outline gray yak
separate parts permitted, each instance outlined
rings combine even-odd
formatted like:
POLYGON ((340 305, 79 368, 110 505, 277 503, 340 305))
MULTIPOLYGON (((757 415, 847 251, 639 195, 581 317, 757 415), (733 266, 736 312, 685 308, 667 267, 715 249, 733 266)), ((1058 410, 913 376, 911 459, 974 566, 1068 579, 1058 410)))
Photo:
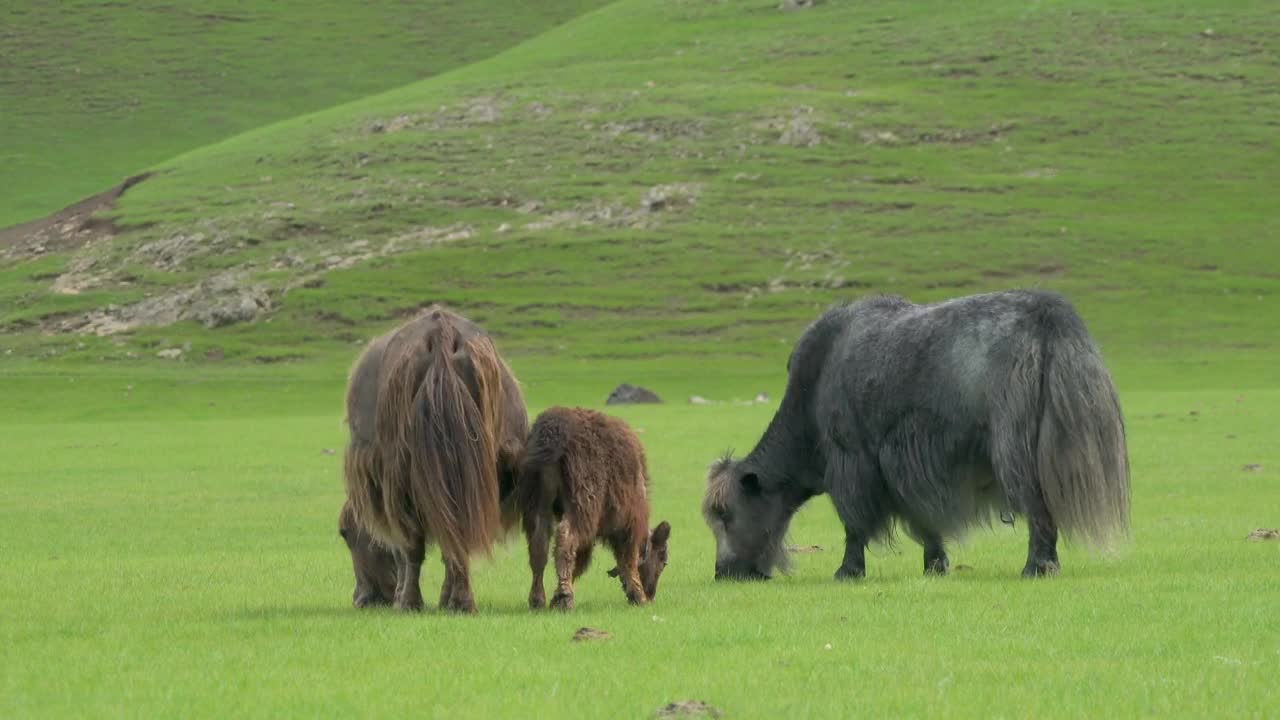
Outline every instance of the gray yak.
POLYGON ((1067 300, 1052 292, 1015 290, 970 296, 922 306, 898 297, 873 297, 828 310, 803 332, 787 361, 788 384, 777 412, 753 450, 738 461, 727 455, 710 467, 702 514, 717 539, 715 578, 762 579, 788 564, 782 542, 793 514, 811 497, 828 493, 845 528, 845 552, 836 579, 863 578, 867 543, 888 535, 896 522, 924 548, 924 572, 946 574, 949 564, 944 544, 997 512, 1021 515, 1030 527, 1024 577, 1057 573, 1059 532, 1100 548, 1128 534, 1129 472, 1125 428, 1114 384, 1084 323, 1067 300))

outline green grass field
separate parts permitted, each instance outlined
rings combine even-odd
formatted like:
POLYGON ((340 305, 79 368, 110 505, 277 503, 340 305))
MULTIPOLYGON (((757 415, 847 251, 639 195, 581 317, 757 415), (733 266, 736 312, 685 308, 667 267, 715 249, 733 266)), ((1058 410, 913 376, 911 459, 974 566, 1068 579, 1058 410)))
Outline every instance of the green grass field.
MULTIPOLYGON (((6 380, 6 397, 29 411, 22 418, 5 412, 0 584, 4 716, 305 716, 411 714, 438 717, 645 717, 670 700, 702 699, 734 717, 967 716, 1026 717, 1267 717, 1276 706, 1280 632, 1274 620, 1278 545, 1244 541, 1247 531, 1276 521, 1274 428, 1280 415, 1280 392, 1269 390, 1125 392, 1134 476, 1134 545, 1123 557, 1103 560, 1067 546, 1059 578, 1031 583, 1017 578, 1025 553, 1025 524, 977 534, 953 552, 953 563, 972 567, 938 580, 919 575, 919 549, 908 540, 869 555, 869 578, 858 586, 832 582, 843 535, 826 499, 817 499, 797 518, 790 541, 825 549, 800 556, 794 576, 759 585, 712 583, 713 543, 697 512, 705 466, 724 445, 747 448, 766 423, 772 408, 735 406, 631 408, 618 412, 643 433, 655 476, 654 513, 673 522, 672 559, 654 605, 627 607, 604 554, 580 584, 576 613, 532 615, 524 606, 528 582, 523 542, 517 539, 477 566, 478 618, 352 610, 350 563, 334 528, 341 492, 340 379, 320 373, 216 372, 199 379, 183 372, 30 371, 6 380), (581 625, 607 630, 614 638, 594 646, 569 642, 581 625)), ((535 410, 583 386, 535 383, 530 401, 535 410)), ((442 577, 437 559, 427 564, 424 592, 432 603, 442 577)), ((776 373, 759 379, 776 390, 776 373)))
MULTIPOLYGON (((1280 256, 1276 12, 1263 0, 1056 0, 983 4, 829 0, 808 11, 779 12, 776 0, 555 2, 536 12, 517 2, 477 3, 215 3, 195 14, 152 3, 19 4, 0 13, 0 227, 48 212, 147 168, 156 172, 108 211, 115 237, 37 252, 0 246, 0 712, 7 717, 428 715, 434 717, 648 717, 669 701, 704 699, 730 717, 1271 717, 1280 705, 1280 625, 1275 622, 1280 543, 1245 541, 1251 529, 1279 526, 1280 256), (1026 524, 978 532, 952 551, 953 575, 926 580, 910 539, 870 553, 865 583, 835 584, 843 534, 826 498, 815 499, 793 523, 791 543, 823 548, 797 557, 794 575, 758 585, 712 583, 713 541, 698 512, 707 464, 726 448, 750 449, 782 394, 785 358, 797 336, 827 303, 886 291, 925 301, 1014 286, 1045 286, 1068 294, 1099 341, 1122 394, 1133 470, 1133 546, 1115 558, 1064 546, 1059 578, 1022 582, 1026 524), (581 583, 574 615, 529 613, 524 542, 517 537, 475 568, 478 618, 352 610, 350 559, 338 535, 344 375, 364 341, 432 301, 446 302, 490 329, 524 385, 532 413, 551 404, 599 405, 620 381, 653 387, 666 405, 612 409, 641 431, 654 477, 654 516, 673 522, 672 559, 653 607, 628 608, 603 554, 581 583), (102 336, 68 331, 98 312, 119 319, 157 299, 180 297, 219 275, 262 288, 270 308, 254 320, 210 329, 191 318, 102 336), (611 632, 602 643, 570 643, 581 625, 611 632), (735 405, 766 390, 772 405, 735 405), (723 403, 689 406, 694 393, 723 403)), ((442 573, 433 555, 422 590, 432 608, 442 573)))

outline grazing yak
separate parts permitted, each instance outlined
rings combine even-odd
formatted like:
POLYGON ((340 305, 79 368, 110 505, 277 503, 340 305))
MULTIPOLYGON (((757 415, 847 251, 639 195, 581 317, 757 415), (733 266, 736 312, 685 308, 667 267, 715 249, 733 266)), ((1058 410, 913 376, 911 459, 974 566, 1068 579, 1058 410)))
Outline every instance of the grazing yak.
MULTIPOLYGON (((345 455, 346 496, 356 526, 366 531, 377 545, 391 550, 398 570, 392 601, 399 610, 420 610, 424 605, 418 582, 427 544, 435 542, 441 548, 445 569, 440 609, 474 613, 476 608, 469 581, 469 557, 475 553, 489 553, 494 542, 517 521, 513 489, 528 428, 527 412, 518 384, 484 331, 468 319, 435 305, 398 328, 371 341, 353 369, 348 385, 347 414, 350 436, 345 455)), ((360 605, 363 556, 351 547, 357 582, 354 603, 360 605)), ((378 589, 367 601, 385 596, 385 583, 374 582, 363 589, 378 589)), ((365 572, 379 574, 371 566, 365 572)))
POLYGON ((892 296, 873 297, 828 310, 806 329, 789 356, 787 389, 778 409, 753 451, 737 461, 727 455, 710 467, 702 512, 716 539, 715 578, 766 578, 788 564, 782 541, 794 512, 811 497, 828 493, 845 528, 845 552, 836 579, 864 577, 866 544, 889 533, 895 520, 923 547, 925 573, 946 573, 948 561, 944 543, 995 512, 1021 514, 1029 526, 1029 548, 1022 576, 1034 577, 1058 572, 1058 532, 1103 547, 1128 533, 1129 471, 1124 423, 1114 384, 1083 321, 1065 298, 1047 291, 1017 290, 976 295, 923 306, 892 296))
POLYGON ((550 606, 568 611, 574 607, 573 581, 588 568, 594 543, 601 539, 613 552, 617 565, 609 574, 620 579, 626 598, 633 604, 644 604, 654 599, 660 576, 667 563, 667 544, 671 527, 665 520, 649 532, 648 469, 642 444, 624 421, 591 409, 552 407, 538 416, 530 432, 517 490, 529 552, 532 581, 528 605, 537 610, 545 605, 543 578, 551 535, 555 535, 557 587, 550 606))

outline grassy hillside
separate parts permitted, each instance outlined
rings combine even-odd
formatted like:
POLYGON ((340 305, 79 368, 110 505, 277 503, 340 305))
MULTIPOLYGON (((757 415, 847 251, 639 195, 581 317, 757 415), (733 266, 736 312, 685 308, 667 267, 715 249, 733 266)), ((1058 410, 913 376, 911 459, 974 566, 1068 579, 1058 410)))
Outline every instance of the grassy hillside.
POLYGON ((280 0, 268 3, 232 0, 196 3, 173 3, 150 0, 119 2, 8 0, 0 15, 0 227, 35 218, 99 191, 144 168, 183 152, 270 122, 313 111, 427 77, 494 54, 586 10, 604 4, 599 0, 551 0, 534 4, 492 0, 457 3, 391 0, 360 2, 280 0))
POLYGON ((84 314, 111 302, 124 307, 106 320, 128 320, 130 302, 178 297, 217 273, 226 287, 255 284, 271 310, 256 322, 208 330, 194 320, 115 336, 39 339, 41 351, 97 360, 191 342, 191 353, 265 360, 350 354, 350 345, 428 301, 452 302, 496 330, 514 352, 560 358, 727 356, 777 363, 798 330, 828 301, 872 292, 901 292, 919 301, 1015 285, 1043 285, 1070 293, 1113 357, 1163 360, 1171 375, 1227 350, 1264 375, 1279 313, 1275 214, 1269 197, 1280 182, 1275 156, 1280 95, 1270 38, 1280 27, 1267 2, 1108 2, 992 3, 980 13, 949 3, 826 3, 808 11, 778 12, 773 2, 701 3, 625 0, 491 59, 391 92, 261 129, 163 163, 160 174, 127 193, 113 219, 129 232, 74 254, 52 254, 0 270, 1 320, 18 354, 32 354, 36 330, 101 327, 103 317, 84 314), (76 295, 51 291, 51 278, 67 272, 76 295))

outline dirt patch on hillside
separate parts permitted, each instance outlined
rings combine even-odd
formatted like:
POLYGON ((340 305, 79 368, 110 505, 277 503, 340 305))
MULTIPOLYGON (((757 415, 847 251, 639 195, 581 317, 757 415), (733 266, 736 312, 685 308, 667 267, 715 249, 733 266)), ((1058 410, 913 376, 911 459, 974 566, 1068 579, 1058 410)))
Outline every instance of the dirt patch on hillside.
POLYGON ((125 306, 112 305, 59 320, 46 326, 46 331, 107 336, 133 330, 139 327, 168 325, 183 320, 193 320, 211 329, 238 323, 251 321, 272 308, 270 289, 260 283, 254 283, 244 274, 230 271, 206 279, 190 287, 180 288, 125 306))
POLYGON ((130 177, 115 187, 69 206, 44 218, 0 230, 0 250, 6 258, 22 258, 39 256, 51 252, 75 250, 97 240, 113 237, 116 231, 111 221, 93 217, 100 211, 112 207, 117 199, 134 186, 150 177, 150 172, 130 177))

